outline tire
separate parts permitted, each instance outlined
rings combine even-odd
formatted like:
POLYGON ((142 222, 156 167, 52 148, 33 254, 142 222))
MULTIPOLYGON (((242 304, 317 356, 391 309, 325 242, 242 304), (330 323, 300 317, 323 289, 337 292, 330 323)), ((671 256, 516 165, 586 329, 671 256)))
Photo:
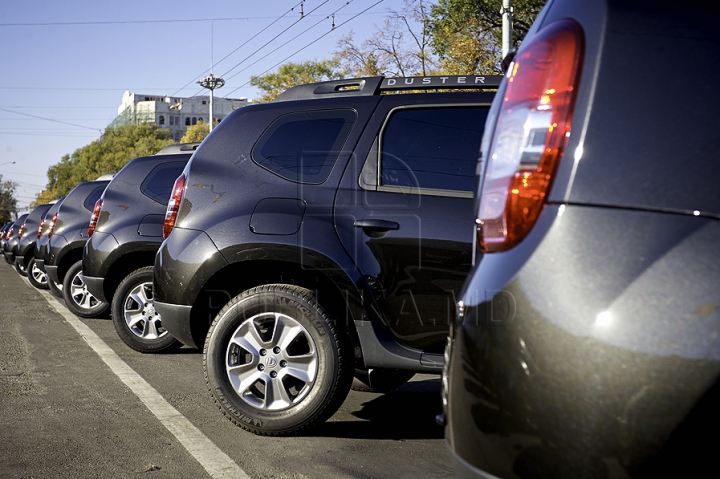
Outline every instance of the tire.
POLYGON ((63 283, 63 295, 67 308, 79 317, 88 318, 96 317, 104 313, 109 307, 108 303, 100 301, 87 291, 82 272, 82 261, 78 261, 70 267, 65 275, 63 283))
POLYGON ((48 284, 49 280, 46 273, 39 269, 36 264, 35 258, 31 258, 28 265, 28 274, 27 274, 29 282, 36 288, 45 290, 49 289, 48 284))
POLYGON ((235 424, 244 429, 259 435, 289 435, 307 431, 328 419, 341 406, 351 387, 354 359, 352 343, 346 332, 339 329, 316 301, 311 291, 294 285, 272 284, 253 288, 234 298, 220 311, 210 327, 204 347, 203 360, 206 380, 212 396, 224 414, 235 424), (268 384, 275 386, 270 390, 278 394, 268 395, 268 384))
POLYGON ((162 327, 160 315, 155 312, 153 290, 153 266, 148 266, 137 270, 125 277, 116 290, 112 301, 111 312, 112 320, 119 336, 125 344, 137 351, 145 353, 155 353, 181 347, 181 344, 162 327))
POLYGON ((56 283, 49 278, 48 277, 48 282, 49 292, 54 296, 60 299, 64 299, 63 290, 63 285, 60 283, 56 283))
POLYGON ((11 261, 10 260, 7 255, 3 254, 3 256, 6 262, 7 263, 11 265, 15 264, 11 261))
POLYGON ((16 260, 14 264, 17 273, 23 276, 27 276, 28 274, 28 268, 26 267, 21 263, 16 260))
POLYGON ((408 382, 415 374, 415 372, 396 369, 379 369, 373 368, 369 369, 361 368, 356 368, 354 379, 352 385, 352 390, 367 392, 385 393, 394 390, 408 382))

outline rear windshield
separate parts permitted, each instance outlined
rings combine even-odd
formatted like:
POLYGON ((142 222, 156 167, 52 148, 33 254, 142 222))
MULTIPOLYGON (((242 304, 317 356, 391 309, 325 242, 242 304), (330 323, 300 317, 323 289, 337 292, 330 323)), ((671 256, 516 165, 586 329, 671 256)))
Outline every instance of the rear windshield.
POLYGON ((141 192, 160 204, 167 205, 171 194, 174 183, 183 170, 186 164, 185 160, 180 162, 169 162, 157 166, 150 172, 141 185, 141 192))
POLYGON ((83 204, 84 208, 91 212, 94 210, 94 206, 97 201, 101 196, 107 184, 100 186, 96 187, 86 198, 83 204))

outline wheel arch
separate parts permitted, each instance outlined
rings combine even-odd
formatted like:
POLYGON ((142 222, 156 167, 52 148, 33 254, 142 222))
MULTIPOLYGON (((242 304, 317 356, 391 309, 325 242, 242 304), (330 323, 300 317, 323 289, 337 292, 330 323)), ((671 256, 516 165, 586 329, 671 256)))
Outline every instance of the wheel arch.
POLYGON ((153 266, 156 252, 156 249, 152 250, 136 251, 118 255, 109 267, 104 277, 103 286, 103 294, 107 301, 111 302, 117 288, 124 278, 134 271, 142 267, 153 266))
POLYGON ((328 267, 331 263, 323 262, 321 267, 316 262, 302 263, 280 256, 273 256, 273 259, 248 259, 231 263, 215 273, 203 286, 193 303, 191 314, 191 327, 193 339, 198 346, 204 344, 207 332, 217 312, 233 298, 247 289, 266 284, 290 284, 303 287, 315 293, 315 298, 340 328, 350 334, 355 346, 359 343, 353 320, 362 318, 362 295, 351 278, 343 269, 336 265, 328 267))

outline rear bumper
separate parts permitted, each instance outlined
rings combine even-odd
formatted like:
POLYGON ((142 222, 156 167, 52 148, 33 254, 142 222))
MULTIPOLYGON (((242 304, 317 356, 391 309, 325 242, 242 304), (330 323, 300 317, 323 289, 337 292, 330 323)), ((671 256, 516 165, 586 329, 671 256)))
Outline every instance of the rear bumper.
POLYGON ((35 258, 35 263, 38 268, 39 269, 44 272, 45 272, 45 270, 44 259, 35 258))

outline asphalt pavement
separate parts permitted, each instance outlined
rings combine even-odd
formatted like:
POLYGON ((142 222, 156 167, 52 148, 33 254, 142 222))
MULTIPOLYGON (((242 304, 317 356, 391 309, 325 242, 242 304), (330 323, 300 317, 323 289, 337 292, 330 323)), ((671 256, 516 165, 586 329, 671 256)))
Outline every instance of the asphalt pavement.
POLYGON ((247 477, 254 478, 453 478, 441 428, 433 419, 440 412, 439 377, 420 375, 395 392, 386 395, 352 391, 340 409, 329 421, 308 436, 275 438, 260 437, 241 430, 225 418, 213 402, 204 381, 201 350, 185 348, 169 354, 145 355, 128 348, 118 337, 108 316, 84 320, 68 312, 63 303, 44 291, 37 290, 0 259, 0 478, 121 478, 128 477, 159 478, 247 477))

